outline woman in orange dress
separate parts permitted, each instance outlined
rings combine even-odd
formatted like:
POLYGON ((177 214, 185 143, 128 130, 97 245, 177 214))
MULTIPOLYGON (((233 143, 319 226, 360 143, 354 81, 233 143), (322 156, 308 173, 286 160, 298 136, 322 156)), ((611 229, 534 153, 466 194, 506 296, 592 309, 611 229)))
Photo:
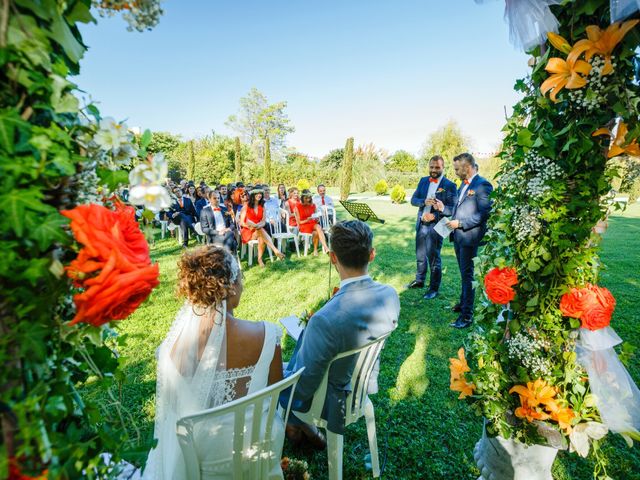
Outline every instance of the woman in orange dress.
POLYGON ((302 191, 301 202, 296 205, 295 211, 295 217, 300 233, 312 234, 312 240, 314 249, 313 254, 314 256, 318 256, 318 242, 322 243, 323 251, 328 252, 329 250, 324 233, 317 220, 313 216, 316 211, 316 207, 312 200, 312 195, 310 191, 306 189, 302 191))
POLYGON ((264 228, 266 224, 266 215, 262 190, 256 189, 250 192, 248 203, 242 208, 240 216, 241 234, 241 239, 243 244, 247 244, 250 240, 258 240, 258 263, 261 267, 265 267, 262 257, 265 249, 265 245, 271 249, 279 259, 283 259, 284 255, 275 247, 269 235, 264 228))
POLYGON ((285 209, 289 214, 289 227, 297 227, 297 225, 295 217, 295 213, 296 207, 299 203, 298 189, 295 187, 289 188, 289 198, 285 202, 285 209))

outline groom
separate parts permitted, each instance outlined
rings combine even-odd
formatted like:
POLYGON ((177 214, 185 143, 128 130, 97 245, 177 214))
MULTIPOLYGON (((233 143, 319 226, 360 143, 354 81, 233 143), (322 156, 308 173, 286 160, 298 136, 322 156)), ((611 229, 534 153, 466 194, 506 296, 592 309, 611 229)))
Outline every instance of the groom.
MULTIPOLYGON (((373 233, 367 224, 358 220, 337 222, 331 229, 330 261, 335 265, 341 279, 339 291, 319 310, 310 319, 306 328, 300 337, 285 372, 285 377, 305 366, 295 390, 286 431, 288 439, 296 444, 307 443, 318 449, 323 449, 326 445, 324 437, 314 426, 306 424, 295 417, 294 411, 309 411, 313 397, 323 378, 332 359, 338 354, 358 348, 393 330, 397 325, 400 307, 398 295, 393 288, 374 282, 368 274, 368 264, 374 260, 373 233)), ((331 432, 342 434, 344 429, 345 400, 351 388, 351 378, 356 358, 351 356, 334 362, 329 371, 327 393, 322 416, 327 422, 327 427, 331 432)), ((377 390, 377 371, 373 372, 368 391, 377 390)))

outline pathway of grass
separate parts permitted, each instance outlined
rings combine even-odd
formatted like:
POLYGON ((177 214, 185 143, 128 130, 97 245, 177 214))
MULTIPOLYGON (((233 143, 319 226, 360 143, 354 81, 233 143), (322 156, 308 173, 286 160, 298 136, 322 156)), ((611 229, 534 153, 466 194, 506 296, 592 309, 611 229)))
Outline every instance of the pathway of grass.
MULTIPOLYGON (((407 204, 400 206, 374 200, 369 203, 379 216, 388 220, 384 225, 373 225, 377 257, 371 268, 371 275, 378 281, 392 285, 399 292, 402 310, 399 325, 383 350, 380 377, 380 393, 372 398, 375 404, 380 456, 384 467, 384 478, 395 479, 429 478, 476 479, 479 473, 473 462, 472 449, 481 433, 481 420, 449 390, 448 360, 465 340, 468 332, 451 329, 448 324, 454 317, 450 311, 459 291, 459 276, 452 247, 447 243, 443 249, 444 278, 440 296, 429 303, 422 299, 422 292, 405 290, 404 285, 413 278, 415 267, 413 232, 415 209, 407 204)), ((122 350, 127 378, 122 390, 123 401, 147 439, 152 435, 155 386, 155 350, 166 333, 181 302, 175 296, 176 263, 180 250, 174 239, 156 242, 152 255, 160 265, 162 283, 147 302, 129 319, 118 325, 120 332, 128 334, 128 343, 122 350)), ((329 285, 327 258, 294 258, 268 265, 266 269, 245 268, 245 289, 241 304, 235 313, 241 318, 272 321, 292 313, 299 314, 327 296, 329 285)), ((638 303, 640 299, 637 263, 640 232, 640 205, 634 205, 622 216, 613 218, 603 244, 602 258, 608 269, 603 272, 601 283, 612 291, 618 302, 613 325, 622 338, 640 347, 638 303)), ((640 456, 638 448, 628 449, 620 437, 611 435, 603 447, 610 462, 609 476, 618 479, 640 479, 640 456)), ((368 478, 362 459, 368 450, 365 424, 361 422, 349 428, 345 439, 344 476, 348 479, 368 478)), ((554 477, 558 479, 591 479, 591 465, 586 461, 561 451, 554 466, 554 477)), ((326 455, 307 457, 314 479, 326 478, 326 455)), ((640 384, 640 359, 634 357, 630 366, 631 375, 640 384)), ((291 353, 292 342, 285 339, 285 357, 291 353)), ((331 287, 339 283, 335 270, 331 277, 331 287)), ((285 454, 300 456, 285 446, 285 454)))

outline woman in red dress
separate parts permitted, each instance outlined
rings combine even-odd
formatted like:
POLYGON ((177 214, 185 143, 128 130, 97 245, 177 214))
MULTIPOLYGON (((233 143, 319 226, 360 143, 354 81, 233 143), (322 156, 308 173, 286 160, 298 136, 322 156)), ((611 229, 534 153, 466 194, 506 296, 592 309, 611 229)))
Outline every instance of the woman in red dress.
POLYGON ((295 217, 300 233, 312 234, 312 240, 314 249, 313 254, 314 256, 318 256, 318 242, 320 242, 325 252, 329 251, 324 233, 317 220, 313 216, 316 211, 316 207, 312 200, 312 195, 310 191, 306 189, 302 191, 301 202, 296 205, 295 211, 295 217))
POLYGON ((276 248, 265 229, 266 221, 266 213, 264 208, 263 191, 257 189, 251 191, 247 205, 243 206, 240 214, 241 236, 242 243, 246 244, 251 240, 258 240, 258 263, 261 267, 265 266, 262 258, 265 248, 265 244, 272 250, 279 259, 283 259, 284 255, 276 248))
POLYGON ((296 207, 299 203, 298 189, 295 187, 289 188, 289 198, 285 202, 285 209, 289 214, 289 227, 296 227, 297 225, 295 217, 295 213, 296 207))

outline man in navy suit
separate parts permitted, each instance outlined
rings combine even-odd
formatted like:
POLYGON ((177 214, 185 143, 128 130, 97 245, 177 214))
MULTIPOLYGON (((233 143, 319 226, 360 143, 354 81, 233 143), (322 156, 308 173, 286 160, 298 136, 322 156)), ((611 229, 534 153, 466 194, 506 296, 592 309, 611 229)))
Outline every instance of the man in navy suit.
POLYGON ((178 187, 174 189, 175 198, 169 210, 169 216, 172 220, 174 224, 179 226, 182 235, 183 243, 183 248, 186 248, 188 244, 189 234, 189 230, 192 230, 195 235, 194 223, 196 212, 193 203, 189 197, 183 195, 182 190, 178 187))
POLYGON ((434 229, 435 225, 441 220, 443 213, 435 209, 436 201, 440 200, 443 205, 453 209, 456 199, 456 185, 444 176, 444 159, 438 154, 429 160, 429 176, 421 178, 417 188, 414 192, 410 202, 414 206, 419 207, 416 225, 416 246, 417 268, 415 279, 409 284, 407 288, 424 288, 428 266, 430 270, 430 277, 429 288, 423 298, 432 299, 437 296, 442 277, 441 260, 440 255, 443 239, 434 229))
POLYGON ((218 244, 228 249, 234 256, 238 247, 233 229, 233 225, 231 217, 226 207, 219 204, 219 195, 217 191, 213 190, 209 192, 209 197, 210 204, 204 207, 200 214, 200 222, 203 233, 206 235, 210 244, 218 244))
POLYGON ((456 328, 465 328, 471 325, 473 321, 473 315, 475 291, 472 285, 474 273, 473 258, 477 256, 477 252, 487 228, 487 222, 491 209, 492 204, 490 197, 493 187, 490 182, 477 174, 477 165, 473 156, 468 153, 462 153, 454 158, 454 168, 457 175, 462 181, 455 204, 452 209, 447 208, 442 202, 438 202, 435 208, 443 212, 445 216, 451 215, 451 219, 447 224, 452 230, 451 238, 454 242, 454 247, 461 275, 461 294, 459 303, 453 310, 459 312, 458 318, 449 325, 456 328))

